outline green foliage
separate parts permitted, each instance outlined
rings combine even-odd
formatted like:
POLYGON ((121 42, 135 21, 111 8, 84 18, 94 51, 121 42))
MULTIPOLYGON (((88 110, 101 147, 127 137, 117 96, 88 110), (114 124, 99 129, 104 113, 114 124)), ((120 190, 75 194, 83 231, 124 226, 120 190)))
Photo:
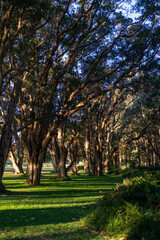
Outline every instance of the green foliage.
POLYGON ((45 161, 46 162, 48 163, 51 162, 51 155, 49 151, 47 151, 45 161))
POLYGON ((84 166, 80 166, 79 164, 78 169, 78 171, 84 171, 84 166))
POLYGON ((131 200, 135 201, 139 201, 139 204, 142 200, 142 205, 143 203, 148 201, 149 197, 156 194, 158 190, 157 185, 156 187, 156 182, 155 178, 152 178, 152 175, 147 173, 143 176, 145 177, 139 176, 130 179, 126 179, 123 181, 123 185, 119 186, 118 187, 118 195, 124 199, 128 201, 132 201, 131 200))
POLYGON ((128 168, 122 169, 118 168, 120 169, 116 169, 114 168, 110 170, 109 169, 108 174, 116 175, 120 175, 124 176, 126 174, 130 174, 132 171, 128 168))
POLYGON ((130 178, 128 179, 135 177, 141 176, 145 176, 146 179, 148 175, 148 178, 152 178, 152 180, 154 179, 159 186, 160 182, 160 171, 159 167, 153 166, 148 166, 148 167, 141 165, 143 166, 138 166, 133 169, 134 168, 117 169, 112 169, 109 171, 108 172, 109 176, 110 174, 115 175, 120 175, 124 177, 125 178, 130 178))
POLYGON ((139 222, 133 227, 128 237, 127 236, 127 240, 138 240, 142 239, 149 240, 156 240, 160 238, 159 223, 160 225, 159 214, 156 214, 150 211, 148 211, 144 213, 141 213, 141 218, 139 222))
POLYGON ((155 175, 145 172, 143 176, 137 176, 133 178, 124 180, 123 184, 117 185, 115 189, 107 193, 94 211, 88 216, 84 220, 87 225, 94 229, 101 231, 105 231, 105 233, 111 237, 119 236, 125 234, 126 239, 141 239, 143 238, 147 240, 159 239, 160 235, 160 231, 158 227, 160 223, 160 218, 159 220, 160 213, 159 209, 160 201, 160 188, 156 185, 157 181, 156 174, 155 175))

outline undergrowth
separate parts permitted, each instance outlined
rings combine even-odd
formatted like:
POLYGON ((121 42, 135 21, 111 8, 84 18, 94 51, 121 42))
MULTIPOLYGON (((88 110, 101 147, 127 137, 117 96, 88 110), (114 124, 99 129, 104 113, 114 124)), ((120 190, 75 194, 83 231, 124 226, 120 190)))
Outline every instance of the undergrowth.
POLYGON ((157 183, 159 183, 159 173, 155 174, 145 172, 140 176, 136 176, 130 179, 126 178, 123 182, 123 184, 118 184, 115 189, 105 194, 103 198, 99 203, 96 209, 91 214, 84 218, 84 222, 90 227, 99 231, 104 231, 107 236, 111 238, 121 236, 125 236, 125 239, 130 240, 155 240, 160 239, 160 227, 159 229, 160 221, 160 189, 157 183))

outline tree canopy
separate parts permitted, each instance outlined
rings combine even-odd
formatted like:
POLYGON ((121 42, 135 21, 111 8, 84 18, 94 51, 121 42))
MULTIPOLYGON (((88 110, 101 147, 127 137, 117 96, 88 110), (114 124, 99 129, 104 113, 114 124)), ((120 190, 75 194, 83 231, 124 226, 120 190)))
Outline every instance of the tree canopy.
POLYGON ((22 135, 24 145, 27 153, 29 184, 39 184, 42 166, 50 143, 54 140, 55 154, 58 150, 60 156, 56 155, 60 176, 66 176, 66 152, 77 140, 69 137, 65 145, 64 136, 66 129, 66 124, 71 123, 72 129, 77 136, 73 126, 82 127, 80 123, 85 122, 86 133, 83 130, 83 139, 87 139, 86 157, 92 171, 102 175, 104 162, 106 167, 110 165, 112 157, 117 158, 116 151, 122 147, 141 137, 143 130, 142 116, 146 126, 152 118, 152 114, 157 113, 159 98, 155 87, 159 82, 159 46, 160 42, 159 13, 160 7, 157 1, 131 1, 131 8, 128 13, 125 8, 128 1, 108 1, 88 0, 82 1, 74 0, 54 1, 50 0, 42 1, 28 1, 23 3, 16 1, 1 1, 0 10, 1 14, 0 31, 0 93, 2 127, 0 143, 0 181, 2 192, 4 188, 2 178, 12 136, 17 132, 22 135), (136 125, 140 117, 140 134, 134 134, 137 130, 131 128, 134 124, 131 116, 135 117, 134 112, 136 110, 136 125), (153 104, 147 103, 153 94, 153 104), (146 86, 150 86, 151 93, 147 92, 146 86), (98 168, 98 172, 94 170, 94 166, 98 168), (146 109, 147 117, 143 114, 146 109), (135 14, 133 19, 133 10, 135 14), (93 139, 92 144, 89 142, 93 139))

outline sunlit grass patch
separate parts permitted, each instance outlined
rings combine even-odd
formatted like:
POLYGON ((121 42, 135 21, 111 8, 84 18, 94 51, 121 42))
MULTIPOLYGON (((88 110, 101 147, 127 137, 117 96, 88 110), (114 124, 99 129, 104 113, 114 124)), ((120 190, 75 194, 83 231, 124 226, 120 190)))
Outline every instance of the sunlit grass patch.
POLYGON ((55 239, 59 240, 64 239, 104 239, 100 234, 85 228, 82 220, 94 207, 97 199, 102 198, 103 194, 105 193, 113 187, 115 183, 123 181, 121 177, 113 176, 93 177, 82 173, 80 176, 69 176, 71 181, 63 181, 56 179, 56 175, 49 174, 45 173, 42 173, 41 186, 35 186, 25 185, 27 177, 26 175, 16 175, 5 173, 4 178, 4 183, 7 189, 11 191, 12 195, 6 195, 0 196, 0 239, 7 240, 12 239, 16 240, 17 239, 55 239))

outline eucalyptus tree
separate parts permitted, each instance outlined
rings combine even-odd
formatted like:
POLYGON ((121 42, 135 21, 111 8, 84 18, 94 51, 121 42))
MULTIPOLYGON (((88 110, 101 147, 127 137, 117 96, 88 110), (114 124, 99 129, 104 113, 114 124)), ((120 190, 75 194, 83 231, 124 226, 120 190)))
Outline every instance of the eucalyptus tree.
POLYGON ((139 133, 148 123, 150 123, 141 136, 141 138, 138 138, 136 143, 134 144, 139 158, 139 163, 143 162, 144 164, 148 165, 152 162, 154 164, 159 164, 160 159, 159 150, 159 123, 158 125, 159 119, 159 111, 160 113, 159 104, 160 99, 159 96, 159 86, 160 82, 159 73, 159 66, 154 64, 154 68, 151 72, 151 67, 148 71, 144 71, 143 74, 138 77, 133 79, 132 89, 138 97, 134 105, 135 110, 133 115, 136 115, 136 120, 134 117, 131 124, 132 134, 132 138, 139 135, 139 133), (137 80, 140 84, 140 88, 136 88, 136 84, 137 80))
POLYGON ((147 159, 147 165, 149 158, 154 159, 154 161, 149 161, 159 164, 159 130, 158 126, 159 98, 159 80, 158 65, 154 62, 153 67, 149 66, 142 73, 136 76, 131 79, 127 79, 124 81, 122 89, 117 89, 108 96, 105 96, 101 101, 94 104, 94 108, 89 110, 88 116, 89 122, 86 121, 86 145, 86 155, 93 175, 98 173, 95 168, 102 170, 105 166, 106 171, 112 167, 117 168, 121 167, 121 164, 125 164, 130 163, 134 165, 138 161, 140 164, 141 157, 147 159))
POLYGON ((12 135, 12 124, 16 107, 21 89, 22 82, 26 79, 29 69, 27 62, 26 63, 23 49, 28 46, 25 44, 36 31, 44 25, 47 21, 49 16, 48 1, 23 1, 15 0, 11 1, 5 0, 6 1, 1 0, 0 3, 0 104, 1 118, 3 125, 1 130, 0 143, 0 192, 5 192, 6 190, 2 182, 2 178, 8 154, 9 147, 12 135))
MULTIPOLYGON (((126 84, 127 87, 125 92, 124 99, 123 105, 120 104, 121 109, 124 104, 125 105, 121 112, 121 117, 118 121, 119 126, 124 126, 121 136, 118 140, 118 145, 116 140, 114 145, 113 145, 111 153, 115 155, 120 155, 120 159, 124 161, 122 162, 125 164, 130 162, 132 164, 138 163, 142 163, 149 164, 149 159, 155 159, 158 164, 159 154, 159 142, 158 138, 159 134, 159 129, 158 125, 159 117, 159 79, 159 75, 158 64, 155 68, 155 63, 154 68, 149 67, 147 70, 133 78, 126 84)), ((117 135, 117 130, 115 129, 113 133, 117 135)))
POLYGON ((95 102, 118 87, 119 88, 126 78, 130 78, 138 72, 146 65, 148 61, 152 61, 156 54, 159 42, 158 35, 158 29, 154 21, 150 22, 149 17, 157 14, 154 10, 151 14, 144 5, 143 15, 135 22, 130 18, 124 16, 120 9, 120 5, 121 1, 98 1, 94 0, 88 1, 52 1, 52 7, 53 11, 49 23, 36 33, 30 42, 30 48, 25 51, 30 60, 31 71, 27 76, 22 89, 21 102, 19 105, 23 118, 24 124, 28 124, 24 131, 24 136, 26 147, 28 152, 29 174, 28 184, 40 184, 41 171, 48 146, 51 140, 56 133, 58 127, 78 110, 86 105, 89 101, 94 99, 95 102), (100 84, 98 88, 91 88, 95 84, 100 84))
POLYGON ((16 132, 15 131, 12 137, 12 141, 10 145, 9 154, 8 158, 11 160, 14 170, 14 174, 20 174, 24 173, 23 168, 24 149, 24 146, 22 138, 22 134, 19 134, 16 132))
POLYGON ((54 168, 58 174, 58 177, 67 177, 67 172, 75 165, 77 158, 77 141, 76 141, 79 134, 78 132, 75 132, 73 121, 67 120, 62 122, 61 123, 57 128, 57 132, 54 135, 51 142, 50 143, 49 148, 52 158, 52 160, 54 168), (67 159, 71 160, 69 162, 68 168, 67 166, 66 168, 67 159))
POLYGON ((92 175, 102 175, 104 168, 108 170, 110 168, 113 161, 113 157, 116 156, 113 150, 117 145, 122 137, 122 134, 128 122, 122 120, 123 111, 128 106, 124 103, 126 88, 123 83, 122 86, 123 87, 113 90, 99 101, 95 104, 93 101, 93 106, 89 108, 88 115, 88 121, 86 121, 85 129, 86 127, 85 144, 86 154, 90 168, 92 172, 92 175))

